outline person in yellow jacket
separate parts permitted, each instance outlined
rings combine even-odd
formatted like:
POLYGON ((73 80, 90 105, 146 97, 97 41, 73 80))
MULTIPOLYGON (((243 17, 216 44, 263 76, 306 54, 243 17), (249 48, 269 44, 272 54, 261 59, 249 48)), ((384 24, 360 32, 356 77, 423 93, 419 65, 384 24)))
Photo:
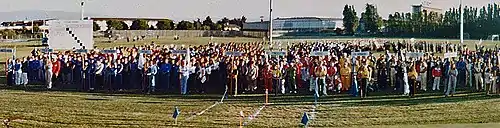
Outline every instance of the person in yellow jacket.
POLYGON ((416 70, 415 65, 413 64, 411 64, 409 68, 410 68, 410 72, 409 70, 408 74, 410 89, 410 96, 413 96, 411 97, 415 96, 417 83, 418 73, 416 70))
POLYGON ((368 66, 369 66, 366 61, 367 60, 363 60, 363 62, 358 69, 358 76, 360 79, 361 84, 360 85, 360 94, 361 98, 363 98, 367 96, 368 87, 369 83, 369 80, 371 75, 371 71, 368 66))
POLYGON ((348 63, 344 63, 344 64, 340 70, 341 80, 342 87, 342 91, 346 91, 349 90, 349 89, 351 85, 351 74, 352 70, 350 66, 349 67, 348 63))

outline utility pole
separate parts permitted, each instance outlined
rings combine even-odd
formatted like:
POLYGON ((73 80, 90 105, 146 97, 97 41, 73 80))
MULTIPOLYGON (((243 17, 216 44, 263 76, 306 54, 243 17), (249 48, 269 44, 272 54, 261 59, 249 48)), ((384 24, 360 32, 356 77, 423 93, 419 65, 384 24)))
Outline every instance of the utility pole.
POLYGON ((463 44, 464 42, 464 11, 463 4, 463 0, 460 0, 460 8, 459 6, 460 10, 460 43, 463 44))
POLYGON ((84 10, 85 0, 82 0, 81 3, 81 20, 84 20, 84 10))
POLYGON ((273 0, 270 0, 269 15, 269 43, 272 43, 273 41, 273 18, 272 14, 273 8, 272 10, 273 6, 273 0))

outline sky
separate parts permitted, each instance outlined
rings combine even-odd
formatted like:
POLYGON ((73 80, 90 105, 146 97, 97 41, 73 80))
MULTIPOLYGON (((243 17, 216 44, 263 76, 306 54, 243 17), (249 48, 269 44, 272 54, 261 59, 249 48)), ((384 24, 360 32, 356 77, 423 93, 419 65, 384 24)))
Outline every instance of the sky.
MULTIPOLYGON (((177 21, 182 20, 193 20, 197 18, 203 19, 209 15, 215 20, 225 17, 231 18, 245 16, 251 21, 258 21, 260 16, 268 17, 269 0, 86 0, 85 13, 90 14, 111 17, 133 17, 166 18, 172 19, 177 21)), ((383 17, 387 17, 390 13, 399 12, 410 12, 412 4, 419 4, 423 0, 274 0, 273 17, 286 17, 309 16, 332 17, 341 18, 344 5, 354 5, 359 16, 363 10, 366 3, 374 3, 378 8, 379 14, 383 17)), ((0 6, 0 12, 9 12, 33 10, 42 11, 51 11, 80 12, 80 0, 3 0, 0 6)), ((441 8, 445 10, 452 7, 458 7, 460 0, 430 0, 432 7, 441 8)), ((500 2, 500 0, 464 0, 464 5, 478 7, 485 5, 492 2, 500 2)))

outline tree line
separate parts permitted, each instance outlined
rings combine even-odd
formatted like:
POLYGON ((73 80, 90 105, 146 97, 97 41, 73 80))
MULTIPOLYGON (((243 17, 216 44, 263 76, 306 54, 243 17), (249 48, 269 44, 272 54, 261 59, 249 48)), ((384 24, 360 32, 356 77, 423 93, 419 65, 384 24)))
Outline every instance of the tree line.
MULTIPOLYGON (((462 8, 451 8, 443 13, 423 11, 421 12, 397 12, 390 14, 386 20, 382 19, 377 12, 377 8, 370 4, 366 4, 365 12, 361 13, 361 18, 358 18, 353 5, 345 5, 343 12, 343 21, 344 29, 343 34, 348 35, 365 34, 373 36, 396 37, 409 37, 432 38, 458 38, 460 31, 460 16, 462 8)), ((465 6, 463 10, 464 12, 464 34, 466 38, 475 39, 486 39, 491 35, 500 34, 500 7, 496 4, 489 4, 481 8, 465 6)))
MULTIPOLYGON (((129 27, 124 21, 114 20, 110 20, 106 21, 106 25, 108 29, 121 30, 222 30, 228 25, 236 25, 242 28, 247 19, 245 16, 238 18, 229 19, 225 17, 219 21, 213 22, 211 17, 209 15, 202 21, 199 19, 191 21, 185 20, 179 21, 181 22, 176 23, 172 20, 168 19, 159 20, 155 26, 149 26, 147 20, 140 19, 134 20, 129 27)), ((96 31, 100 30, 100 26, 94 21, 93 30, 96 31)))

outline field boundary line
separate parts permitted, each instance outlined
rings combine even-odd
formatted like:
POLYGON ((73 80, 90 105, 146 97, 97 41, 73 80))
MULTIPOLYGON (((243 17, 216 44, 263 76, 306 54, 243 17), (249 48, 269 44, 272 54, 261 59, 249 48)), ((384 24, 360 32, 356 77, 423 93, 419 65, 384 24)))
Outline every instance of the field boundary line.
POLYGON ((227 88, 226 91, 225 90, 224 94, 221 99, 220 102, 216 102, 212 105, 201 111, 193 115, 192 115, 185 120, 188 121, 196 117, 197 116, 204 114, 205 112, 218 105, 223 103, 223 101, 225 98, 226 92, 227 94, 227 88))
POLYGON ((248 125, 250 121, 251 121, 256 118, 257 118, 257 117, 260 113, 267 105, 265 104, 258 109, 257 110, 255 113, 249 116, 248 115, 247 121, 244 122, 243 125, 244 126, 248 125))

